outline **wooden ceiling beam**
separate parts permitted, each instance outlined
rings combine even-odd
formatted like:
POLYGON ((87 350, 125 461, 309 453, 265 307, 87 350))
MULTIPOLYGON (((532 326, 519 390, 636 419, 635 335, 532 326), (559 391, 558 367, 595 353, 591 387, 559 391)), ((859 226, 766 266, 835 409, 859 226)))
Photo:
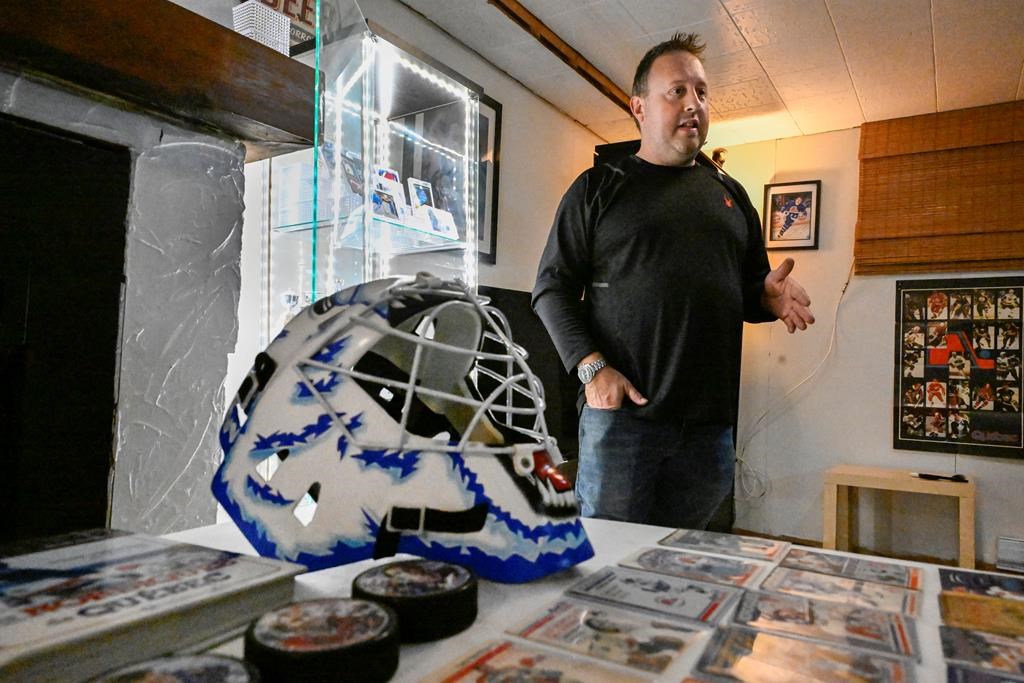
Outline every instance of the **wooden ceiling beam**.
POLYGON ((199 128, 219 131, 245 143, 249 160, 313 145, 314 127, 314 69, 166 0, 47 0, 43 2, 6 3, 0 23, 0 69, 43 78, 199 128))
POLYGON ((614 103, 632 116, 629 104, 629 95, 575 49, 560 37, 517 0, 488 0, 489 4, 493 5, 510 19, 527 32, 614 103))

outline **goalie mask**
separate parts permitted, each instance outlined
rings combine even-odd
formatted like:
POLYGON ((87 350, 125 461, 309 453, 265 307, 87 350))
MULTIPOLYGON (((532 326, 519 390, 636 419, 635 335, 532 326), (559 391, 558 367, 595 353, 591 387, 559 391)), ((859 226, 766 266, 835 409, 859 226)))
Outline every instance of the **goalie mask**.
POLYGON ((584 561, 594 554, 581 524, 572 487, 555 468, 562 459, 543 422, 543 387, 525 363, 525 353, 512 343, 505 317, 457 282, 444 282, 423 274, 414 278, 381 280, 347 289, 315 302, 292 319, 256 362, 231 405, 219 436, 225 459, 213 479, 213 493, 258 552, 318 569, 401 552, 469 566, 484 578, 506 582, 526 582, 584 561))

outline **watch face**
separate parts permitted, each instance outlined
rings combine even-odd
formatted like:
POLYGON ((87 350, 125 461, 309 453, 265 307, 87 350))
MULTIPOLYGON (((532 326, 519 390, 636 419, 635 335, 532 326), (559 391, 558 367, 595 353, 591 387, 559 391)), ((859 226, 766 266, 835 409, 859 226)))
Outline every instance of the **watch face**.
POLYGON ((593 378, 594 373, 592 368, 589 364, 582 366, 578 369, 578 376, 581 382, 585 384, 590 382, 593 378))

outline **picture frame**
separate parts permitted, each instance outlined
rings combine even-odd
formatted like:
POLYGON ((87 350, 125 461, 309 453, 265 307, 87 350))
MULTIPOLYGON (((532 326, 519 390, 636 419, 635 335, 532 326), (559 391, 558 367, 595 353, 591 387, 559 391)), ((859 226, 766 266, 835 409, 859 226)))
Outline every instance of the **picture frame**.
POLYGON ((407 181, 409 195, 410 205, 413 211, 422 206, 435 207, 431 183, 426 181, 410 177, 407 181))
POLYGON ((373 193, 373 212, 377 215, 394 220, 399 220, 400 216, 399 211, 399 206, 395 197, 389 192, 377 188, 373 193))
POLYGON ((1024 411, 1021 407, 1024 323, 1024 276, 896 280, 895 295, 894 379, 892 432, 894 449, 1024 459, 1024 411))
POLYGON ((773 250, 802 249, 817 249, 819 229, 821 198, 821 180, 807 180, 805 181, 765 184, 764 189, 764 207, 762 217, 764 241, 766 249, 773 250))
POLYGON ((498 207, 501 140, 502 104, 487 95, 481 94, 479 100, 478 129, 479 159, 477 218, 478 262, 496 265, 497 249, 498 207))

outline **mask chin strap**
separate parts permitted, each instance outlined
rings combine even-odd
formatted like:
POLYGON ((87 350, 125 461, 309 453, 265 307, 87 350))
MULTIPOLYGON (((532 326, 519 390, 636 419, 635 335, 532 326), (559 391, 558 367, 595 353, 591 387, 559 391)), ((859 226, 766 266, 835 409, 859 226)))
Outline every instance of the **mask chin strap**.
POLYGON ((470 508, 452 511, 429 508, 410 508, 394 506, 381 522, 375 542, 373 558, 378 559, 392 556, 397 552, 399 542, 403 533, 419 534, 426 531, 453 533, 473 533, 481 530, 484 526, 489 508, 489 504, 481 503, 470 508))

